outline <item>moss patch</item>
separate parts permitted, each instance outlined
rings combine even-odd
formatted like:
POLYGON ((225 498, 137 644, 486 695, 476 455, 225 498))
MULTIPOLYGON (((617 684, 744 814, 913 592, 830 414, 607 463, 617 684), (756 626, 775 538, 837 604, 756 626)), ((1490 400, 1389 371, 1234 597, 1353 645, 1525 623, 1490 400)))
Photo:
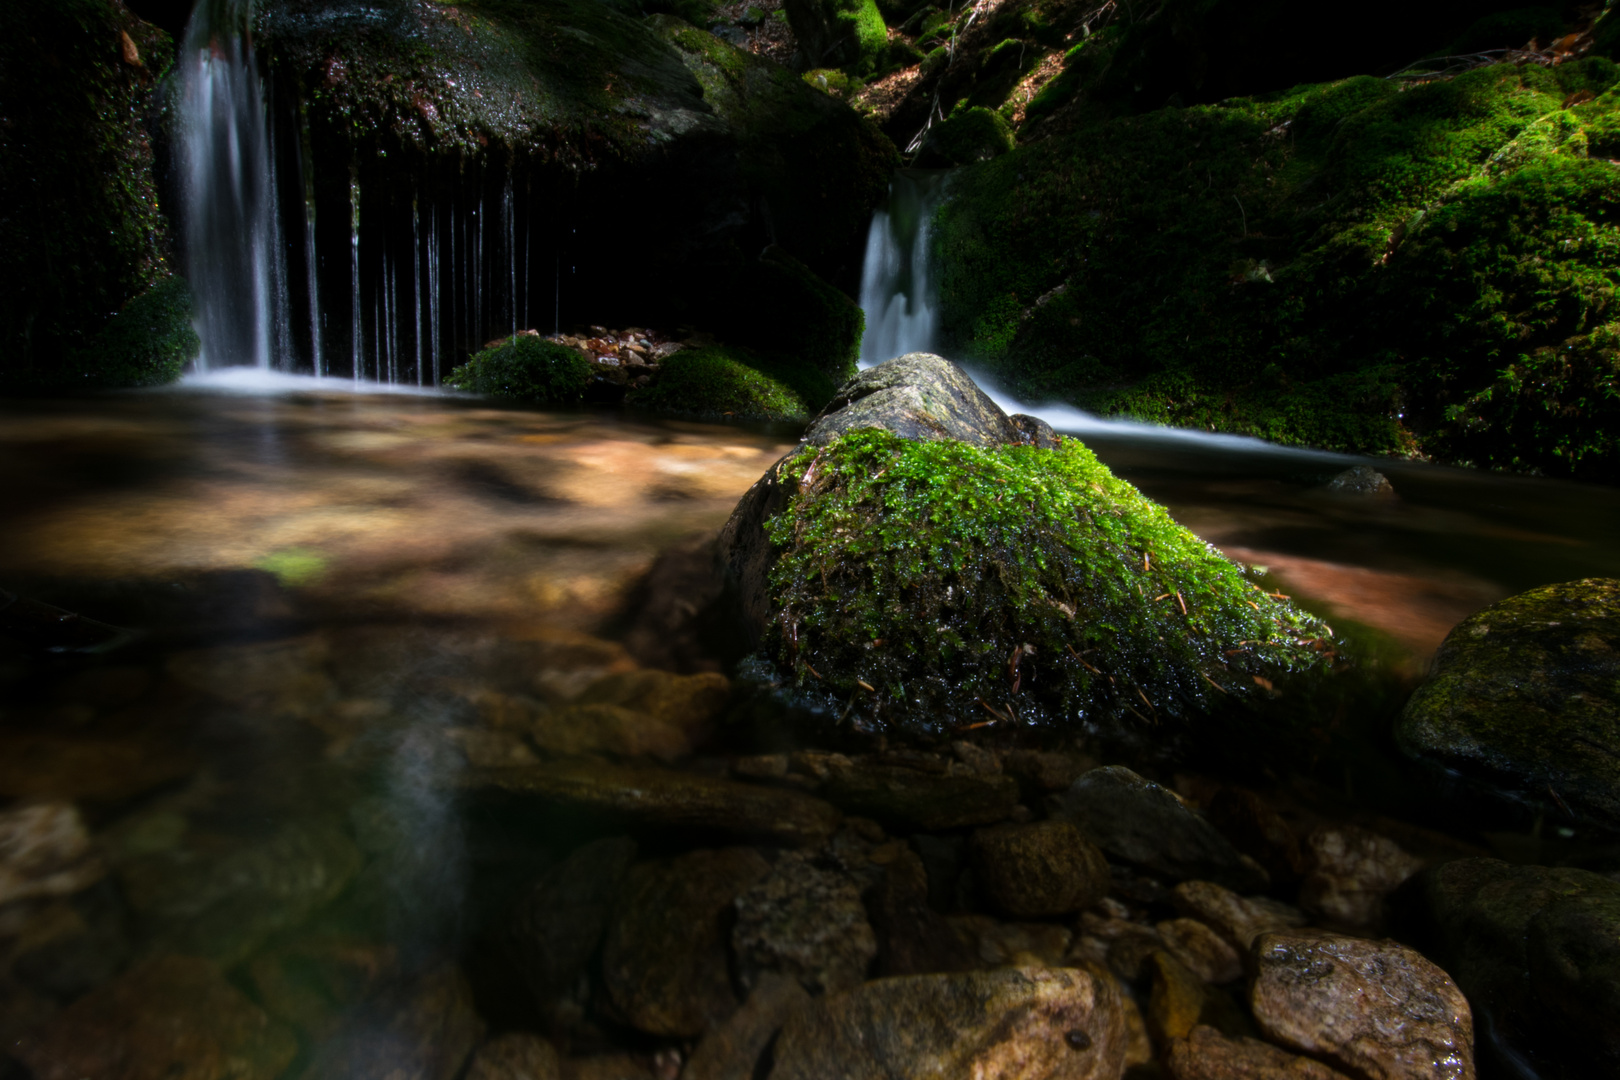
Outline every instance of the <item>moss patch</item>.
POLYGON ((159 385, 177 380, 186 364, 195 358, 201 345, 191 322, 191 299, 187 283, 179 277, 169 277, 126 304, 77 357, 73 367, 81 384, 112 387, 137 387, 159 385))
POLYGON ((445 386, 479 394, 545 404, 570 404, 579 402, 593 374, 591 364, 576 351, 535 336, 517 336, 501 344, 478 352, 465 364, 452 371, 444 380, 445 386))
POLYGON ((682 350, 667 358, 652 385, 628 393, 626 405, 672 415, 711 419, 729 419, 805 421, 831 399, 835 386, 824 374, 805 367, 770 361, 748 350, 724 346, 712 346, 682 350))
POLYGON ((1255 694, 1260 680, 1320 666, 1326 630, 1318 620, 1266 594, 1236 566, 1174 522, 1164 510, 1115 477, 1077 440, 1050 451, 1028 446, 981 449, 956 441, 912 442, 878 430, 859 430, 787 463, 783 480, 797 494, 766 529, 782 552, 770 575, 777 607, 765 648, 802 690, 833 697, 868 726, 938 732, 972 724, 1078 724, 1120 719, 1144 725, 1189 718, 1255 694))

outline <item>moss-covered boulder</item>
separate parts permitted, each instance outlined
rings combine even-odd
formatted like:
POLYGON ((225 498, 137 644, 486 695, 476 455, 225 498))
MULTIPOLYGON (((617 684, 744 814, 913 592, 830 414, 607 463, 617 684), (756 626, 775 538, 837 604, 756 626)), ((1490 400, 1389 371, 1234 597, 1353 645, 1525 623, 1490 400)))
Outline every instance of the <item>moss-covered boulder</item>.
POLYGON ((799 46, 799 61, 803 69, 838 68, 855 75, 869 74, 876 68, 886 49, 888 38, 884 15, 875 0, 786 0, 783 6, 799 46))
POLYGON ((444 382, 447 387, 485 395, 542 404, 574 404, 581 400, 593 374, 592 366, 579 351, 533 335, 519 335, 480 351, 446 377, 444 382))
POLYGON ((185 339, 184 286, 170 279, 167 224, 160 207, 150 129, 158 83, 175 58, 172 39, 113 0, 63 0, 59 3, 10 3, 0 10, 0 96, 5 115, 0 137, 0 389, 56 389, 108 385, 141 385, 172 378, 192 350, 185 339))
POLYGON ((1406 752, 1437 767, 1561 816, 1568 810, 1612 828, 1620 828, 1620 580, 1588 579, 1533 589, 1486 608, 1455 627, 1437 652, 1432 676, 1412 696, 1396 728, 1397 741, 1406 752))
POLYGON ((630 391, 625 400, 627 405, 669 415, 707 419, 805 421, 831 396, 832 384, 819 371, 774 361, 746 349, 715 345, 684 349, 668 357, 649 386, 630 391))
POLYGON ((1172 520, 1164 510, 1115 477, 1076 439, 1038 447, 948 360, 917 354, 872 369, 838 392, 841 409, 817 418, 802 448, 774 466, 744 499, 721 535, 721 552, 742 609, 780 677, 861 729, 935 733, 975 725, 1179 724, 1255 693, 1283 674, 1318 666, 1326 632, 1322 624, 1250 583, 1243 571, 1172 520))

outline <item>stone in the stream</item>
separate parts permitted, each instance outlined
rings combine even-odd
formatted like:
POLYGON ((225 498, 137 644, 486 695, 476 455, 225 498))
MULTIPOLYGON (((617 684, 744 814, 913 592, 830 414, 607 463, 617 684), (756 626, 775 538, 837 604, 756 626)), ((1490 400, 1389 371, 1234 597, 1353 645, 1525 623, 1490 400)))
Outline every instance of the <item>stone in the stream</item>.
POLYGON ((736 921, 731 938, 740 983, 751 987, 766 971, 794 977, 809 991, 836 992, 862 983, 877 951, 877 942, 861 898, 861 888, 849 875, 831 867, 819 866, 803 853, 787 852, 779 858, 768 874, 736 899, 736 921))
POLYGON ((969 844, 976 884, 995 910, 1014 919, 1037 919, 1069 914, 1090 906, 1107 893, 1110 881, 1108 867, 1100 851, 1072 823, 1058 819, 1037 822, 1003 824, 976 831, 969 844))
POLYGON ((878 979, 846 993, 824 997, 791 1018, 777 1040, 771 1080, 921 1080, 932 1077, 1045 1078, 1052 1080, 1114 1080, 1122 1070, 1128 1040, 1118 990, 1111 979, 1080 969, 1006 968, 993 971, 878 979))
POLYGON ((741 620, 766 660, 754 681, 859 729, 940 732, 974 726, 1105 722, 1164 726, 1233 707, 1286 673, 1320 666, 1327 630, 1320 622, 1259 589, 1242 571, 1103 466, 1080 442, 1023 430, 948 360, 919 352, 868 369, 846 384, 808 430, 800 448, 771 468, 745 495, 720 536, 720 554, 741 620))
POLYGON ((1512 865, 1489 857, 1453 861, 1424 872, 1401 895, 1407 929, 1420 938, 1425 951, 1444 964, 1473 1004, 1481 1027, 1495 1036, 1481 1042, 1481 1056, 1494 1056, 1503 1075, 1521 1059, 1545 1075, 1620 1075, 1620 925, 1620 882, 1577 868, 1512 865))
POLYGON ((689 735, 674 723, 616 704, 595 703, 571 705, 537 714, 528 731, 529 738, 541 751, 556 755, 606 754, 626 758, 649 757, 671 762, 688 755, 693 747, 689 735))
POLYGON ((471 1052, 484 1035, 484 1023, 474 1008, 472 987, 458 968, 445 964, 364 1004, 348 1016, 339 1031, 318 1047, 301 1080, 452 1080, 461 1072, 471 1052))
POLYGON ((1267 885, 1265 874, 1253 861, 1242 856, 1203 816, 1186 806, 1176 794, 1119 765, 1093 769, 1075 781, 1068 791, 1054 798, 1055 812, 1075 822, 1106 854, 1172 880, 1205 879, 1239 891, 1257 891, 1267 885))
POLYGON ((883 868, 883 874, 871 890, 867 900, 869 914, 879 942, 878 972, 888 977, 956 970, 959 966, 960 945, 946 921, 929 903, 930 883, 922 858, 911 849, 901 849, 883 868))
POLYGON ((583 845, 534 883, 515 907, 511 930, 520 972, 531 989, 542 1012, 548 1015, 574 988, 605 933, 612 904, 638 851, 635 842, 626 837, 596 840, 583 845))
POLYGON ((1392 498, 1395 494, 1394 487, 1384 475, 1368 465, 1357 465, 1338 473, 1324 486, 1331 494, 1366 498, 1392 498))
POLYGON ((1305 841, 1308 870, 1300 890, 1300 905, 1336 926, 1377 929, 1386 922, 1385 898, 1423 866, 1423 860, 1405 851, 1391 839, 1353 825, 1316 828, 1305 841))
POLYGON ((724 778, 644 766, 626 766, 591 760, 570 760, 536 766, 468 770, 458 781, 469 791, 526 800, 612 822, 648 828, 766 839, 795 846, 818 844, 834 833, 840 819, 838 811, 826 801, 792 790, 745 783, 724 778))
POLYGON ((1007 776, 941 775, 902 766, 861 760, 831 769, 818 793, 845 812, 871 818, 891 828, 906 832, 932 832, 1006 820, 1018 803, 1019 791, 1016 781, 1007 776))
POLYGON ((683 675, 652 669, 641 670, 609 675, 588 687, 577 700, 576 705, 609 704, 632 709, 675 726, 692 738, 721 712, 730 697, 730 682, 724 675, 713 672, 683 675))
POLYGON ((1231 982, 1241 977, 1243 970, 1241 957, 1235 948, 1204 923, 1192 918, 1179 918, 1160 922, 1155 926, 1165 949, 1206 982, 1217 984, 1231 982))
POLYGON ((1305 925, 1307 918, 1299 909, 1264 896, 1244 897, 1211 882, 1189 881, 1177 885, 1171 892, 1176 906, 1214 929, 1239 951, 1246 953, 1257 936, 1268 931, 1291 929, 1305 925))
POLYGON ((499 1036, 477 1048, 463 1080, 560 1080, 561 1068, 557 1052, 550 1042, 534 1034, 513 1032, 499 1036))
POLYGON ((1471 1080, 1474 1075, 1474 1025, 1468 1001, 1447 973, 1415 951, 1391 941, 1374 941, 1309 929, 1263 934, 1252 947, 1257 971, 1248 995, 1254 1018, 1269 1039, 1334 1062, 1348 1072, 1378 1080, 1471 1080))
POLYGON ((77 808, 66 802, 46 802, 0 812, 0 904, 32 898, 68 895, 91 886, 105 874, 105 865, 96 854, 77 808))
POLYGON ((1224 787, 1212 798, 1207 809, 1209 819, 1238 850, 1258 861, 1276 883, 1296 882, 1307 868, 1298 837, 1283 817, 1256 793, 1240 788, 1224 787))
POLYGON ((1147 957, 1147 969, 1151 980, 1148 1005, 1147 1021, 1150 1031, 1160 1040, 1184 1038, 1198 1024, 1206 1009, 1206 986, 1198 975, 1165 950, 1156 949, 1147 957))
POLYGON ((650 1035, 692 1039, 733 1014, 739 1003, 730 977, 729 932, 736 899, 769 873, 771 866, 758 852, 746 847, 697 851, 632 867, 615 905, 601 960, 603 983, 614 1008, 627 1024, 650 1035))
POLYGON ((1466 619, 1450 632, 1435 656, 1432 675, 1411 697, 1396 727, 1397 742, 1408 754, 1484 787, 1562 815, 1569 811, 1612 827, 1620 826, 1620 579, 1586 579, 1537 588, 1502 601, 1466 619))
POLYGON ((762 1055, 790 1016, 810 1006, 812 999, 797 979, 767 972, 759 977, 747 999, 735 1014, 704 1037, 682 1070, 681 1080, 753 1080, 757 1073, 762 1055))
POLYGON ((1166 1067, 1173 1080, 1347 1080, 1343 1074, 1313 1059, 1293 1054, 1254 1038, 1229 1038, 1208 1025, 1197 1025, 1184 1038, 1172 1039, 1166 1057, 1166 1067))
POLYGON ((83 996, 64 1011, 5 1050, 29 1069, 34 1080, 81 1080, 88 1077, 122 1080, 216 1080, 227 1075, 235 1080, 274 1080, 291 1064, 299 1049, 293 1032, 271 1018, 230 983, 213 964, 201 959, 169 956, 151 960, 83 996))

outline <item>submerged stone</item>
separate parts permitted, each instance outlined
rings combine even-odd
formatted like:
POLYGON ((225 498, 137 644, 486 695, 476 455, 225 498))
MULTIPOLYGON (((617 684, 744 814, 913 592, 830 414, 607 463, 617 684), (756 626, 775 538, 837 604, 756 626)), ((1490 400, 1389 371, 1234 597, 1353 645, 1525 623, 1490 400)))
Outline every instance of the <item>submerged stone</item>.
POLYGON ((967 726, 1182 721, 1243 700, 1285 674, 1322 665, 1327 628, 1245 579, 1243 570, 1173 521, 1164 510, 1115 477, 1077 440, 1065 439, 1048 449, 1000 410, 957 366, 937 356, 912 354, 868 370, 841 388, 829 409, 811 425, 802 448, 775 465, 745 496, 721 535, 721 554, 745 621, 779 671, 804 696, 860 728, 938 732, 967 726))
POLYGON ((1557 814, 1569 812, 1620 828, 1620 579, 1587 579, 1533 589, 1485 609, 1453 628, 1435 657, 1433 675, 1411 698, 1396 728, 1396 740, 1407 753, 1507 796, 1524 800, 1557 814))

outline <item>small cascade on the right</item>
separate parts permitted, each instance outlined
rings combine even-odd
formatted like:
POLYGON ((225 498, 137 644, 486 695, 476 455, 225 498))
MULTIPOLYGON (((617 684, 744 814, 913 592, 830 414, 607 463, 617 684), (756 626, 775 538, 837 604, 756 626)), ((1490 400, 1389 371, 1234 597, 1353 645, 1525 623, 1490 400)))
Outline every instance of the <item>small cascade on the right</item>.
POLYGON ((906 170, 895 173, 886 203, 875 213, 869 232, 863 266, 860 299, 866 322, 859 365, 867 368, 912 351, 930 351, 935 347, 938 299, 933 286, 930 263, 930 239, 932 220, 944 194, 948 176, 947 172, 906 170))

